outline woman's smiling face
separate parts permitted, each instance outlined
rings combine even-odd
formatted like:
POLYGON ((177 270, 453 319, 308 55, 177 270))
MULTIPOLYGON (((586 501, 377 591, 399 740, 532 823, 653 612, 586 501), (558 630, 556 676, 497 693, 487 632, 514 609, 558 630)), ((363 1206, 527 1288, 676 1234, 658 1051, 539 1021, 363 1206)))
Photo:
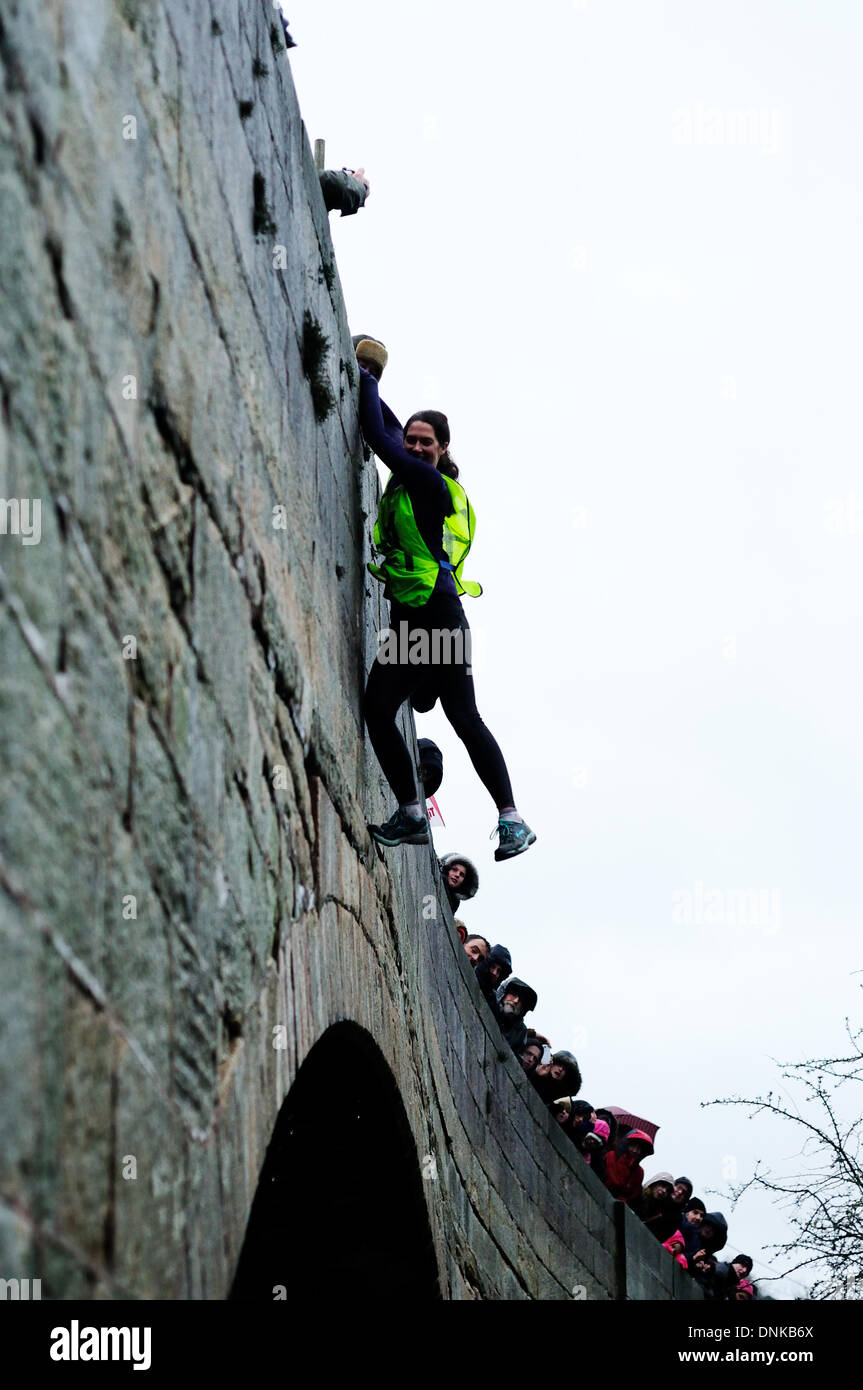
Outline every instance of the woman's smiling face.
POLYGON ((422 421, 415 421, 407 427, 404 436, 404 447, 411 453, 436 468, 446 449, 438 441, 433 428, 430 424, 422 421))

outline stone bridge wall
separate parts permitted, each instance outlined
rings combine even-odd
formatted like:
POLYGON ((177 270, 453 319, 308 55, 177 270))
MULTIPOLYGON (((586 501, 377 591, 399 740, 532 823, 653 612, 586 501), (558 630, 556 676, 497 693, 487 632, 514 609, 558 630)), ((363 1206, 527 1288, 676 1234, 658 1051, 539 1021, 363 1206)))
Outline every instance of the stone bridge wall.
POLYGON ((324 208, 273 10, 261 0, 6 0, 0 33, 3 90, 0 180, 0 485, 8 524, 0 539, 0 923, 2 927, 0 1037, 0 1276, 41 1278, 43 1298, 224 1298, 230 1288, 270 1134, 300 1063, 330 1024, 349 1018, 371 1034, 394 1075, 424 1172, 423 1190, 444 1298, 528 1298, 689 1297, 672 1261, 639 1231, 619 1238, 611 1200, 545 1114, 488 1015, 444 907, 431 851, 419 847, 379 858, 364 829, 389 803, 360 724, 360 695, 381 615, 378 588, 365 574, 378 482, 359 445, 350 339, 324 208))

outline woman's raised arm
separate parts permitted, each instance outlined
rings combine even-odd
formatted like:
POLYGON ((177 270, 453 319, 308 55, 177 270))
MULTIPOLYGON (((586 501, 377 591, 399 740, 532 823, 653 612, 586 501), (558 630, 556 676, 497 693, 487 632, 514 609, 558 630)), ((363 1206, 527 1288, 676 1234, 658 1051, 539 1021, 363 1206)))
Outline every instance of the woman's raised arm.
POLYGON ((380 400, 377 382, 368 371, 360 366, 360 392, 359 415, 361 428, 366 441, 378 458, 401 480, 408 482, 415 478, 422 481, 428 472, 428 466, 405 449, 403 443, 403 428, 395 415, 384 402, 380 400))

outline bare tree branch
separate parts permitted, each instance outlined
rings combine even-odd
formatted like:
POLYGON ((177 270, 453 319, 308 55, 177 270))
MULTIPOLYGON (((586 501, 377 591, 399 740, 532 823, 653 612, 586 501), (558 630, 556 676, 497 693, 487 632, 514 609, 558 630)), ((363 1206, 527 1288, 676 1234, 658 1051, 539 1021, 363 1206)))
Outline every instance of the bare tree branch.
POLYGON ((704 1103, 748 1108, 750 1119, 767 1114, 788 1124, 802 1140, 795 1171, 775 1172, 759 1163, 747 1180, 731 1186, 727 1194, 734 1207, 750 1191, 768 1192, 777 1206, 789 1212, 791 1239, 766 1247, 791 1263, 780 1277, 788 1277, 802 1270, 815 1277, 809 1293, 810 1299, 863 1299, 863 1118, 860 1114, 855 1083, 863 1083, 863 1028, 853 1028, 846 1017, 844 1027, 852 1049, 849 1055, 777 1063, 781 1077, 799 1090, 800 1104, 792 1093, 786 1102, 772 1091, 753 1097, 728 1096, 704 1103))

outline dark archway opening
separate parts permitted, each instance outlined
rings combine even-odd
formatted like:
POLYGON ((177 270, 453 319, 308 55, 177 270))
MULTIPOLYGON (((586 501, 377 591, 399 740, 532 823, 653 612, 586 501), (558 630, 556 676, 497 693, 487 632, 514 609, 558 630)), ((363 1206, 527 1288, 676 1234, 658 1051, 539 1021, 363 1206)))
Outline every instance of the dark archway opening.
POLYGON ((437 1267, 416 1150, 396 1082, 372 1037, 356 1024, 345 1022, 331 1026, 309 1052, 280 1111, 265 1158, 231 1292, 231 1300, 272 1302, 284 1288, 287 1300, 316 1297, 326 1290, 352 1299, 422 1301, 440 1298, 437 1267))

